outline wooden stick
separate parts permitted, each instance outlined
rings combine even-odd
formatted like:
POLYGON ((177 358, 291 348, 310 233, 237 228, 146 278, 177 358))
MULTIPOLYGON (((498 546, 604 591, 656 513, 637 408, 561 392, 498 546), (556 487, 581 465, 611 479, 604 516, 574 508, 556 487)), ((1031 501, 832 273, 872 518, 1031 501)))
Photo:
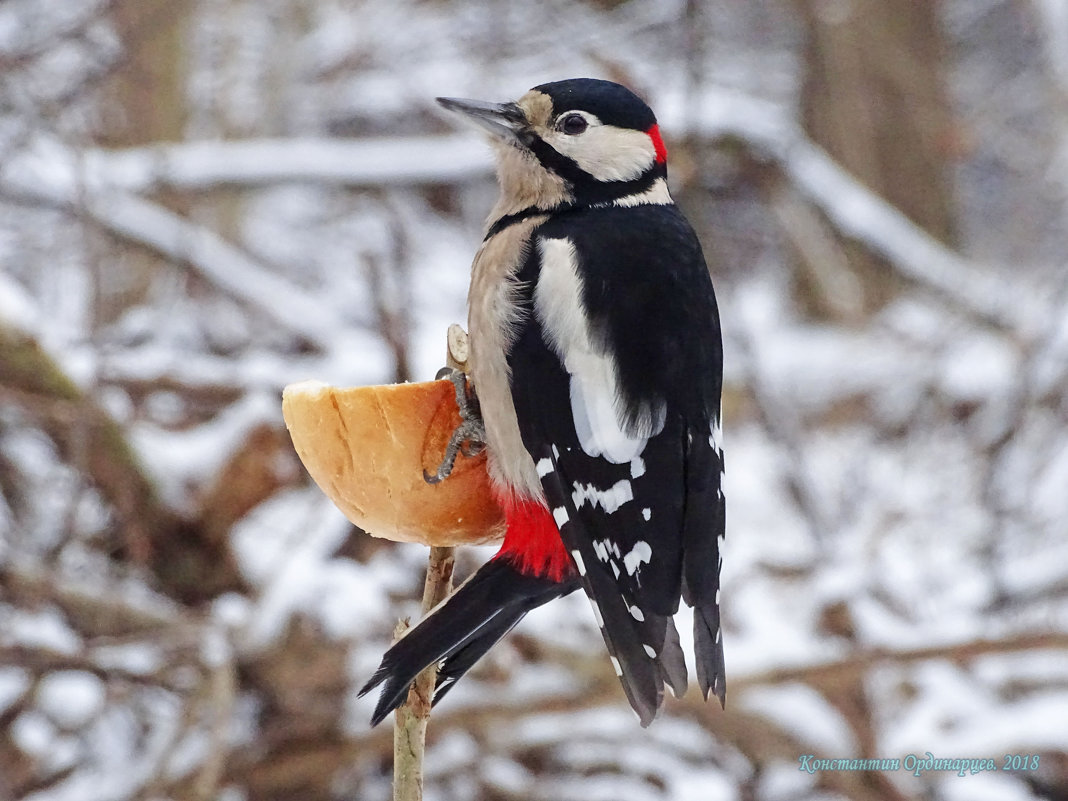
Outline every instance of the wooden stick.
MULTIPOLYGON (((438 664, 432 664, 421 672, 411 686, 406 701, 398 707, 395 713, 394 736, 394 770, 393 801, 421 801, 423 796, 423 760, 426 735, 437 677, 438 664)), ((454 551, 453 547, 431 546, 422 602, 422 612, 424 616, 445 599, 451 591, 454 565, 454 551)), ((459 325, 451 325, 447 337, 447 366, 466 371, 468 354, 467 334, 459 325)), ((399 638, 409 626, 408 622, 402 619, 395 630, 395 638, 399 638)))
MULTIPOLYGON (((411 686, 406 701, 397 708, 395 715, 394 742, 394 774, 393 801, 421 801, 423 794, 423 760, 426 730, 428 725, 438 668, 437 664, 432 664, 421 672, 411 686)), ((451 590, 454 559, 452 547, 432 546, 424 589, 422 608, 424 614, 446 598, 451 590)), ((399 637, 407 627, 406 621, 400 621, 396 632, 399 637)))

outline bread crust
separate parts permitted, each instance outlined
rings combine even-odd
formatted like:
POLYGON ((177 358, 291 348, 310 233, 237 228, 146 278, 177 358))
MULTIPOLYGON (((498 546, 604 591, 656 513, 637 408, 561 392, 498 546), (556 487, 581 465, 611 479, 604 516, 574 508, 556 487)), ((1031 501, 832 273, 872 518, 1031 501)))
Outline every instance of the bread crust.
POLYGON ((473 457, 458 456, 452 475, 437 485, 426 484, 422 472, 436 473, 453 430, 460 422, 453 385, 448 380, 339 389, 314 380, 287 386, 283 393, 282 412, 298 455, 315 482, 352 523, 376 537, 432 545, 480 544, 500 540, 504 532, 504 515, 494 498, 486 468, 486 452, 473 457))

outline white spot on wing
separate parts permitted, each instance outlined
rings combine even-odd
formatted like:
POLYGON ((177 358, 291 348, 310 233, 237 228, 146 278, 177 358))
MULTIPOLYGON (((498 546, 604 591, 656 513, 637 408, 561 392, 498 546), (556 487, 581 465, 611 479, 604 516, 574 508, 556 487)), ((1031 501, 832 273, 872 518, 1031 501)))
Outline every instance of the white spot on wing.
POLYGON ((543 478, 547 475, 553 472, 554 469, 552 459, 546 457, 539 460, 536 464, 536 470, 539 477, 543 478))
POLYGON ((591 598, 590 601, 594 614, 595 619, 599 627, 602 628, 604 627, 604 621, 600 610, 598 605, 596 601, 591 598))
POLYGON ((647 542, 643 541, 637 541, 630 552, 623 557, 624 565, 627 571, 628 575, 634 575, 642 563, 649 563, 652 553, 651 548, 647 542))
POLYGON ((580 576, 586 576, 586 570, 581 552, 578 549, 570 551, 580 576))
POLYGON ((606 514, 611 514, 618 510, 624 503, 633 500, 633 490, 629 480, 624 479, 617 482, 611 487, 606 490, 597 489, 592 483, 584 485, 579 482, 574 482, 573 502, 578 510, 587 500, 594 507, 600 506, 606 514))
POLYGON ((610 660, 612 664, 617 677, 622 677, 623 674, 621 666, 618 660, 615 656, 610 656, 610 660))
POLYGON ((635 605, 631 605, 629 608, 629 611, 632 617, 639 622, 643 622, 645 619, 644 614, 640 608, 635 605))
POLYGON ((651 508, 643 508, 642 511, 643 518, 648 522, 651 518, 651 508))
POLYGON ((565 507, 556 507, 552 512, 554 521, 558 529, 569 521, 569 516, 565 507))
POLYGON ((645 461, 639 456, 635 456, 630 462, 631 479, 636 479, 644 475, 646 471, 645 461))
POLYGON ((656 654, 655 650, 648 644, 643 644, 643 648, 646 654, 651 658, 655 658, 656 654))
POLYGON ((610 566, 617 579, 620 573, 618 565, 616 561, 620 555, 620 550, 617 544, 608 539, 601 540, 593 540, 591 544, 598 559, 610 566))
POLYGON ((717 454, 722 455, 722 427, 721 414, 717 414, 713 418, 710 425, 709 445, 715 450, 717 454))

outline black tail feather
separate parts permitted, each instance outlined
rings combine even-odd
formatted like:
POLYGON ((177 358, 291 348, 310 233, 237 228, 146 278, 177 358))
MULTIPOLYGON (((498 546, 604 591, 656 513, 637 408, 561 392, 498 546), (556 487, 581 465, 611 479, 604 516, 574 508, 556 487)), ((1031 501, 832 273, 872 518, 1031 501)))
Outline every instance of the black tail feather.
MULTIPOLYGON (((648 727, 658 713, 663 697, 663 683, 658 661, 647 654, 642 641, 634 632, 632 624, 621 617, 614 619, 613 610, 615 604, 607 603, 603 606, 605 625, 602 632, 607 648, 618 666, 617 671, 626 696, 642 727, 648 727)), ((651 627, 647 627, 647 634, 651 627)))
POLYGON ((663 647, 659 657, 659 662, 662 676, 664 681, 671 689, 676 698, 682 697, 686 691, 688 683, 688 673, 678 632, 673 619, 669 617, 666 620, 665 638, 663 647))
POLYGON ((426 666, 441 662, 434 703, 530 610, 577 589, 577 581, 558 583, 545 578, 521 574, 505 559, 493 559, 481 568, 441 605, 401 637, 384 655, 381 664, 358 694, 363 696, 379 685, 384 684, 371 721, 372 726, 377 725, 402 702, 412 681, 426 666))
POLYGON ((497 642, 515 626, 532 607, 526 608, 521 607, 496 616, 485 628, 479 632, 479 636, 469 642, 442 661, 439 667, 433 702, 435 706, 465 673, 497 642))
POLYGON ((725 695, 726 695, 724 658, 720 626, 720 617, 718 604, 697 604, 694 609, 694 645, 698 682, 703 696, 706 701, 711 690, 719 699, 721 704, 725 709, 725 695))
POLYGON ((723 454, 713 438, 706 440, 695 435, 686 450, 686 474, 687 494, 684 525, 684 551, 682 598, 694 610, 694 645, 698 684, 705 700, 712 691, 725 707, 726 686, 719 600, 722 557, 721 548, 725 531, 725 501, 722 489, 723 469, 723 454))

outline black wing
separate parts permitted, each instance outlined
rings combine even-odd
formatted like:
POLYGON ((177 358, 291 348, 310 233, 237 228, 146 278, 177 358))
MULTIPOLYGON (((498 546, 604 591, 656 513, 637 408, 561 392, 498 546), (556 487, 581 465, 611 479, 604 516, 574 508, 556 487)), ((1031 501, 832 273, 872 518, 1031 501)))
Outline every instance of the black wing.
POLYGON ((524 443, 538 467, 546 497, 560 525, 561 536, 575 560, 623 686, 643 725, 650 723, 660 705, 665 681, 678 695, 685 689, 686 670, 672 618, 682 597, 695 608, 695 639, 699 682, 706 697, 711 687, 723 698, 723 663, 718 614, 719 542, 723 534, 722 455, 712 433, 718 422, 722 359, 718 315, 712 288, 695 235, 673 206, 588 210, 545 223, 536 234, 539 239, 566 240, 583 280, 578 300, 590 322, 586 343, 592 357, 615 356, 613 404, 621 434, 634 442, 634 457, 620 463, 584 450, 572 410, 573 381, 580 361, 540 306, 569 300, 538 293, 543 268, 542 259, 565 248, 534 247, 519 276, 520 299, 526 312, 509 358, 513 398, 524 443))

